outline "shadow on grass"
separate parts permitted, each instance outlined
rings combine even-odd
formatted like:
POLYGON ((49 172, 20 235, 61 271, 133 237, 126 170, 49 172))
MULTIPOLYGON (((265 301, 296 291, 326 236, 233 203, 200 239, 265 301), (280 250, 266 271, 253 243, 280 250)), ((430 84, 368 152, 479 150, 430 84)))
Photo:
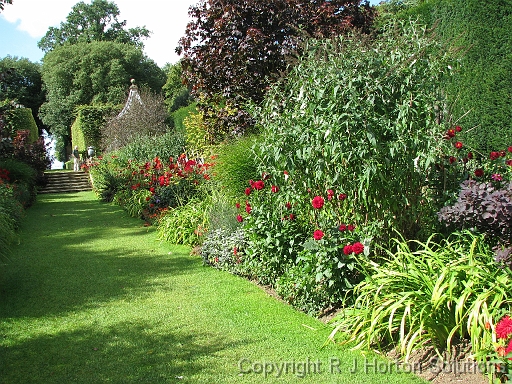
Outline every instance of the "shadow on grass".
MULTIPOLYGON (((199 261, 189 256, 187 247, 170 247, 155 240, 157 234, 142 226, 142 222, 129 217, 119 208, 96 201, 78 200, 73 202, 73 196, 48 195, 52 196, 30 209, 21 232, 21 244, 13 253, 11 260, 0 272, 0 317, 39 317, 49 315, 60 315, 66 312, 96 306, 100 303, 114 300, 122 297, 131 298, 142 295, 148 295, 163 284, 169 285, 165 277, 187 274, 198 267, 199 261)), ((172 291, 172 285, 165 288, 172 291)))
POLYGON ((8 348, 0 348, 1 355, 8 353, 9 359, 5 359, 0 370, 0 382, 5 383, 152 383, 172 383, 181 382, 199 374, 208 374, 212 377, 234 375, 235 367, 226 367, 226 372, 219 372, 219 365, 215 367, 215 373, 211 372, 211 357, 226 348, 233 348, 236 344, 218 336, 185 333, 181 330, 163 334, 153 334, 151 328, 142 324, 119 323, 109 328, 100 329, 92 327, 73 332, 42 336, 8 348))

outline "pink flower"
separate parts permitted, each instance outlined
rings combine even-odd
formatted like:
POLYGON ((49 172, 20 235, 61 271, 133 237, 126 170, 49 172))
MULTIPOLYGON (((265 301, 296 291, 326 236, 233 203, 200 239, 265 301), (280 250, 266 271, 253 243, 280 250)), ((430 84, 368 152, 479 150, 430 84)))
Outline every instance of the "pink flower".
POLYGON ((362 243, 358 242, 357 242, 353 244, 352 247, 353 252, 357 255, 363 252, 364 250, 364 245, 362 243))
POLYGON ((322 239, 324 235, 323 231, 319 230, 315 230, 313 236, 315 240, 320 240, 322 239))
POLYGON ((494 180, 497 181, 502 181, 503 179, 503 177, 499 174, 494 174, 490 177, 494 180))
POLYGON ((507 339, 510 334, 511 336, 512 332, 512 319, 508 315, 504 317, 496 324, 495 331, 497 338, 502 339, 507 339))
POLYGON ((352 245, 349 244, 345 246, 344 245, 343 252, 345 255, 349 255, 353 253, 353 249, 352 245))
POLYGON ((319 196, 315 196, 312 201, 312 204, 315 209, 320 209, 322 208, 324 204, 324 200, 323 197, 319 196))
POLYGON ((330 190, 327 190, 327 198, 329 201, 332 200, 332 199, 334 195, 334 191, 332 189, 328 189, 330 190))

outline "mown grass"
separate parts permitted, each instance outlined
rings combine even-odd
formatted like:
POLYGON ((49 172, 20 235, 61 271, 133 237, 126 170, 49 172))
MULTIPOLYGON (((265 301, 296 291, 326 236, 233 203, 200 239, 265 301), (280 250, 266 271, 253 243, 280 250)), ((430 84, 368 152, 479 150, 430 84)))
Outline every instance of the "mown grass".
POLYGON ((153 229, 145 228, 139 220, 130 218, 118 207, 98 202, 92 192, 72 194, 40 195, 36 204, 29 209, 20 233, 22 241, 15 249, 9 264, 0 268, 0 383, 257 383, 266 382, 295 383, 301 375, 303 383, 424 383, 413 374, 397 373, 393 364, 388 365, 381 359, 375 368, 374 355, 363 355, 331 345, 321 348, 332 329, 317 320, 294 310, 270 296, 251 282, 202 265, 200 258, 190 255, 190 249, 158 242, 153 229), (276 368, 267 374, 252 372, 272 363, 289 365, 278 375, 276 368), (358 364, 355 374, 351 373, 356 359, 358 364))

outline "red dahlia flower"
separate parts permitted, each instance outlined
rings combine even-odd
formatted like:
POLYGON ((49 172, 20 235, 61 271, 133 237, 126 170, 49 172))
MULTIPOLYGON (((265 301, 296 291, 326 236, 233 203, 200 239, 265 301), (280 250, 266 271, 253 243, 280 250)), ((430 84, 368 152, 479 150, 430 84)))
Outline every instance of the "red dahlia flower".
POLYGON ((508 336, 512 334, 512 319, 508 315, 504 317, 496 324, 495 330, 496 336, 500 339, 504 339, 508 338, 508 336))
POLYGON ((339 226, 339 230, 342 232, 347 230, 347 226, 346 224, 342 224, 339 226))
POLYGON ((353 249, 352 245, 349 244, 345 246, 344 245, 343 252, 345 255, 349 255, 353 253, 353 249))
POLYGON ((248 186, 245 190, 245 195, 249 196, 251 193, 252 189, 249 187, 248 186))
POLYGON ((476 177, 481 177, 485 174, 484 173, 483 169, 479 168, 477 169, 476 169, 474 173, 476 177))
POLYGON ((259 190, 263 189, 264 187, 264 182, 261 180, 257 180, 259 181, 254 182, 253 187, 254 189, 259 190))
POLYGON ((362 253, 364 250, 364 245, 362 243, 358 242, 357 242, 353 244, 352 247, 353 252, 357 255, 362 253))
POLYGON ((340 193, 338 197, 338 199, 343 201, 344 200, 347 198, 347 195, 343 193, 340 193))
POLYGON ((461 149, 463 147, 463 143, 459 141, 457 141, 454 145, 457 149, 461 149))
POLYGON ((324 204, 324 200, 323 197, 319 196, 315 196, 312 201, 312 206, 316 209, 320 209, 322 208, 324 204))
POLYGON ((236 218, 238 219, 236 220, 240 223, 243 222, 243 218, 239 213, 236 218))
POLYGON ((315 230, 313 236, 315 240, 320 240, 322 239, 324 235, 323 231, 319 230, 315 230))
POLYGON ((490 158, 491 160, 495 160, 499 158, 500 157, 500 153, 495 151, 492 151, 490 154, 490 158))

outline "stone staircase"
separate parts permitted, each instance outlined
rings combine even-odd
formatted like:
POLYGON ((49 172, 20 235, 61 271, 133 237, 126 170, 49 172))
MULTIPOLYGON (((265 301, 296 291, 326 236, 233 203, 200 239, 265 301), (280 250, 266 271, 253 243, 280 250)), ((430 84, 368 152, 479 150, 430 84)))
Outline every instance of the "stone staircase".
POLYGON ((88 191, 92 190, 89 174, 82 171, 74 172, 76 171, 61 171, 44 172, 48 182, 45 187, 39 188, 38 193, 42 194, 45 193, 56 193, 75 192, 88 191))

